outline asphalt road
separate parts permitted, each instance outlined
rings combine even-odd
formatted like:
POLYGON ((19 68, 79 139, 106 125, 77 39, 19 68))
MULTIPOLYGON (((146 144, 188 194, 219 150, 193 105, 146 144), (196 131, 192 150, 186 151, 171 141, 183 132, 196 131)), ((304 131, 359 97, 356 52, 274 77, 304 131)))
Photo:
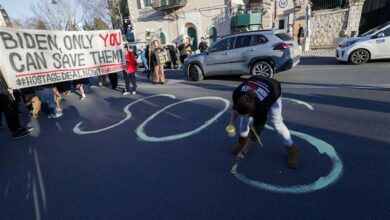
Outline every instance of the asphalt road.
POLYGON ((235 142, 235 138, 228 138, 224 130, 230 116, 230 99, 232 90, 242 80, 238 77, 213 77, 200 82, 188 82, 180 71, 167 71, 168 84, 162 86, 149 84, 142 73, 138 77, 138 95, 122 96, 120 92, 105 88, 92 87, 92 92, 81 102, 75 95, 64 97, 64 117, 51 121, 42 114, 38 121, 22 115, 23 121, 35 128, 30 137, 15 141, 11 139, 8 129, 0 132, 0 219, 390 219, 390 131, 390 61, 380 61, 358 66, 340 64, 329 58, 304 59, 294 70, 278 74, 275 78, 282 82, 284 102, 283 111, 285 123, 292 132, 294 140, 301 148, 301 162, 299 170, 291 170, 286 167, 286 153, 276 134, 270 130, 265 130, 262 136, 264 146, 256 145, 238 167, 238 174, 234 176, 230 172, 235 160, 229 151, 235 142))

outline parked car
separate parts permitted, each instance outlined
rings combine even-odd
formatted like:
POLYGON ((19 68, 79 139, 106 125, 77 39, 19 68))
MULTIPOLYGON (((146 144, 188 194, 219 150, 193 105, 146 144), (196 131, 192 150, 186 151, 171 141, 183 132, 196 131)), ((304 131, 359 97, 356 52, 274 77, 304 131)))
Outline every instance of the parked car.
POLYGON ((370 60, 379 59, 390 58, 390 21, 385 23, 375 28, 374 28, 358 37, 348 39, 341 42, 336 50, 336 59, 342 61, 346 62, 350 62, 354 64, 361 64, 365 63, 370 60))
POLYGON ((219 75, 242 75, 246 74, 255 75, 259 75, 272 78, 275 73, 290 69, 299 63, 300 59, 300 53, 298 45, 288 34, 271 30, 265 31, 254 31, 238 33, 226 36, 216 42, 208 48, 208 50, 202 53, 193 55, 188 58, 184 61, 186 73, 190 79, 196 81, 201 80, 205 77, 219 75))

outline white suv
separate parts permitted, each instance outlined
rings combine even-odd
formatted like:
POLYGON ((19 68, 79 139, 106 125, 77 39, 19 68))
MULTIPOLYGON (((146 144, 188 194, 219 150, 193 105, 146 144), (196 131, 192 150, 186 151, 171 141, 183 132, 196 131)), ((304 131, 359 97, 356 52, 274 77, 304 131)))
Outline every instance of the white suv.
POLYGON ((230 35, 224 37, 210 46, 206 52, 190 56, 184 61, 185 69, 189 79, 196 81, 202 80, 205 76, 230 75, 236 74, 241 75, 245 74, 256 75, 272 78, 274 73, 291 69, 299 63, 300 59, 300 53, 298 45, 288 34, 282 32, 270 30, 253 31, 237 33, 230 35))
POLYGON ((363 34, 359 37, 350 38, 341 42, 336 50, 336 56, 337 60, 346 62, 350 62, 354 64, 361 64, 365 63, 369 60, 378 59, 390 58, 390 21, 389 21, 363 34))

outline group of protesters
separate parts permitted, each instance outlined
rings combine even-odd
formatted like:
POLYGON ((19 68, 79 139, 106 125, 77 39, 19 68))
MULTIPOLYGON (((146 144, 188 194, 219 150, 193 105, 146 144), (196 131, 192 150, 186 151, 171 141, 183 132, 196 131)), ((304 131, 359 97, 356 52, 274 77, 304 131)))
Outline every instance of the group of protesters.
MULTIPOLYGON (((19 104, 22 103, 31 114, 32 117, 37 118, 40 112, 46 113, 49 119, 54 119, 63 116, 62 111, 61 103, 63 96, 67 96, 73 93, 77 94, 81 100, 85 99, 91 85, 89 78, 84 78, 73 81, 66 81, 55 84, 51 84, 15 90, 8 88, 4 78, 0 76, 0 130, 4 129, 2 121, 4 113, 6 123, 12 134, 14 139, 27 136, 33 128, 22 126, 19 120, 19 114, 24 111, 19 111, 19 104)), ((137 57, 141 56, 142 63, 144 67, 144 73, 147 73, 147 78, 151 80, 154 85, 162 85, 166 83, 164 67, 173 68, 179 68, 179 61, 182 66, 185 59, 192 54, 191 45, 191 39, 188 37, 180 44, 162 46, 158 40, 153 40, 145 47, 139 47, 139 56, 132 46, 125 45, 125 55, 126 67, 123 71, 123 76, 125 83, 125 87, 121 95, 136 94, 137 85, 136 81, 137 63, 137 57), (163 53, 168 54, 168 59, 160 59, 163 53)), ((116 90, 118 85, 118 73, 113 73, 106 75, 102 75, 98 77, 98 83, 99 87, 107 86, 106 78, 108 77, 112 89, 116 90)), ((208 47, 203 37, 202 41, 199 45, 199 49, 202 53, 208 47)))

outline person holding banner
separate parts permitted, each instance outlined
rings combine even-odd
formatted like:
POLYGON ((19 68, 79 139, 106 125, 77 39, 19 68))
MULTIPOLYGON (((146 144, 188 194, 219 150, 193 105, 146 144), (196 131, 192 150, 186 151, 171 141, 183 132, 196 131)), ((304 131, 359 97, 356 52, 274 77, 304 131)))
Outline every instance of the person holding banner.
POLYGON ((46 85, 44 86, 40 86, 35 89, 35 93, 38 97, 39 99, 42 103, 46 103, 49 109, 48 114, 48 118, 50 119, 54 118, 58 118, 62 116, 62 113, 58 112, 57 113, 57 108, 55 100, 55 95, 54 90, 52 85, 46 85))
POLYGON ((159 55, 164 52, 164 50, 161 46, 158 40, 154 40, 152 43, 152 62, 154 66, 154 83, 157 84, 165 84, 165 80, 164 67, 165 61, 161 59, 159 55))
POLYGON ((132 94, 136 94, 136 86, 137 88, 136 82, 136 78, 135 74, 137 70, 136 60, 132 47, 130 47, 127 45, 125 45, 126 53, 125 52, 126 66, 126 70, 124 71, 125 87, 125 91, 121 94, 123 95, 132 94), (130 81, 132 84, 132 88, 130 88, 130 81))
POLYGON ((19 112, 17 108, 17 104, 14 101, 14 97, 12 93, 13 93, 11 88, 10 90, 7 85, 0 72, 0 114, 4 113, 7 125, 12 134, 13 138, 16 139, 22 138, 28 136, 33 128, 32 127, 28 127, 26 128, 21 125, 19 118, 19 112))
POLYGON ((75 87, 80 90, 80 98, 82 101, 85 97, 86 99, 86 97, 84 89, 84 84, 88 84, 89 82, 89 80, 85 78, 80 79, 76 80, 74 82, 75 87))

